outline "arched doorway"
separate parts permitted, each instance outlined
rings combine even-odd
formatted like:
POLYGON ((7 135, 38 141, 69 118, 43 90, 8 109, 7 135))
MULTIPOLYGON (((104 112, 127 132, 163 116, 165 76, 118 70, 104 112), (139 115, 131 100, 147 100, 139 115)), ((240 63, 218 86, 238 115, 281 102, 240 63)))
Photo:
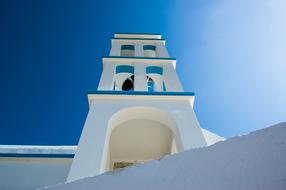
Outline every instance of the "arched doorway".
POLYGON ((105 146, 106 152, 104 164, 105 166, 105 171, 112 171, 113 169, 122 168, 131 165, 145 162, 149 160, 159 159, 165 155, 177 153, 181 148, 181 142, 177 130, 176 125, 171 116, 165 112, 156 108, 148 107, 135 107, 122 110, 114 114, 109 121, 107 142, 105 146))

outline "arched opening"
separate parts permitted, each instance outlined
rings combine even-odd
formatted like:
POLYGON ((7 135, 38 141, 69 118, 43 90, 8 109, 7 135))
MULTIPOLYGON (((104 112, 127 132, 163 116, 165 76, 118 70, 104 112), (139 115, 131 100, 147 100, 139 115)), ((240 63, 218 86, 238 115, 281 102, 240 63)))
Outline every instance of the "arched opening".
POLYGON ((133 120, 127 121, 117 126, 111 134, 109 145, 110 151, 110 165, 109 167, 111 170, 135 164, 142 163, 146 161, 155 159, 159 159, 165 155, 172 153, 172 142, 173 136, 172 132, 168 127, 163 124, 156 121, 145 119, 137 119, 133 120))
POLYGON ((163 71, 162 67, 158 66, 148 66, 147 68, 146 66, 147 83, 148 91, 163 91, 163 76, 162 78, 163 71))
POLYGON ((125 91, 133 91, 134 89, 134 75, 133 75, 129 77, 123 82, 122 86, 122 90, 125 91))
POLYGON ((152 78, 148 76, 146 77, 147 79, 147 88, 149 92, 153 92, 154 90, 154 82, 152 78))
POLYGON ((143 163, 150 160, 159 159, 166 155, 176 153, 181 150, 181 143, 175 123, 170 115, 156 108, 148 107, 137 107, 133 108, 129 108, 118 112, 113 115, 109 123, 108 130, 109 131, 105 149, 106 154, 104 164, 104 171, 111 171, 118 168, 121 168, 136 164, 143 163))
POLYGON ((115 82, 114 89, 115 90, 122 91, 130 91, 134 90, 134 67, 131 65, 118 65, 116 68, 115 82))

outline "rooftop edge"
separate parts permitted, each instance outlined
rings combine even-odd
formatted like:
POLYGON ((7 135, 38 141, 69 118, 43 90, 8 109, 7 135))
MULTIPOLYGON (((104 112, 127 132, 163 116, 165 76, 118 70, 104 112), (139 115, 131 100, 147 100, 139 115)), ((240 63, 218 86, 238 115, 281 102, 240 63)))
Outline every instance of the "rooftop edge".
POLYGON ((145 33, 115 33, 114 36, 114 38, 122 38, 126 39, 131 38, 148 39, 160 39, 162 38, 161 34, 157 34, 145 33))

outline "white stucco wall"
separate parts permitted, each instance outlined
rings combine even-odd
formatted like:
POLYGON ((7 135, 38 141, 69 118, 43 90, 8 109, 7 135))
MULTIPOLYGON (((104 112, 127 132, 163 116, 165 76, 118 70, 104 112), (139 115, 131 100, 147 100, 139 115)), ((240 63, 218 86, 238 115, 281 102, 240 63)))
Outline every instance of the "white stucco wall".
POLYGON ((204 136, 206 140, 208 146, 209 146, 217 142, 225 140, 225 138, 211 132, 205 129, 201 128, 204 136))
POLYGON ((72 159, 62 158, 64 159, 56 158, 0 158, 0 190, 29 190, 34 189, 45 186, 49 186, 65 182, 71 165, 72 159))
MULTIPOLYGON (((73 154, 76 152, 77 146, 38 146, 16 145, 0 145, 0 161, 0 190, 18 190, 35 189, 40 187, 53 185, 65 182, 68 176, 71 165, 73 158, 48 158, 18 157, 21 155, 41 155, 41 154, 54 156, 56 155, 73 154), (2 155, 11 154, 15 157, 7 157, 2 155)), ((205 129, 202 129, 203 134, 208 146, 219 141, 224 140, 224 138, 212 133, 205 129)), ((171 153, 177 153, 177 147, 173 138, 171 153)), ((111 166, 113 162, 110 163, 109 156, 107 156, 106 166, 111 166)), ((155 143, 154 139, 153 137, 153 142, 149 142, 149 144, 155 143)), ((110 167, 106 167, 105 170, 108 171, 110 167)), ((109 148, 106 154, 109 155, 109 148)), ((144 138, 149 139, 146 135, 144 138)), ((148 147, 144 147, 147 148, 143 151, 146 151, 148 147)), ((129 124, 133 125, 132 122, 129 124)))
POLYGON ((35 189, 40 187, 53 185, 64 182, 66 180, 73 158, 58 158, 65 155, 73 155, 77 147, 75 146, 38 146, 16 145, 0 145, 0 190, 28 190, 35 189))
POLYGON ((194 149, 170 156, 167 156, 162 159, 148 162, 144 164, 123 169, 118 172, 109 173, 102 175, 56 186, 50 188, 47 190, 115 190, 176 190, 286 190, 286 184, 286 124, 285 122, 248 134, 249 135, 235 137, 208 147, 194 149))
POLYGON ((88 115, 80 140, 78 148, 71 169, 68 179, 69 182, 84 177, 97 175, 104 172, 106 168, 105 166, 109 136, 112 130, 109 127, 110 123, 109 122, 112 117, 117 113, 125 109, 147 109, 141 112, 139 110, 140 115, 130 111, 130 118, 127 114, 122 118, 118 118, 124 121, 137 118, 137 119, 152 118, 161 122, 166 122, 167 125, 173 129, 179 152, 193 148, 205 146, 207 145, 194 112, 189 101, 184 100, 180 101, 174 100, 173 101, 167 100, 167 101, 139 99, 133 100, 124 100, 115 98, 112 100, 93 100, 90 105, 90 109, 88 115), (160 112, 167 114, 165 118, 160 117, 160 112), (158 114, 156 111, 149 113, 153 109, 158 110, 158 114), (172 121, 176 124, 171 124, 172 121))

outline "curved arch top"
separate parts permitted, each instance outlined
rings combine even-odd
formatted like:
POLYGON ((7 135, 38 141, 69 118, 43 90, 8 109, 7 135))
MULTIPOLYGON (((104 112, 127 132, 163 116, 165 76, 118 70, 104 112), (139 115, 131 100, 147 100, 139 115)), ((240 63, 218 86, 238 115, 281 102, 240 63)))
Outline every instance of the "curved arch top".
POLYGON ((118 111, 112 115, 108 122, 108 126, 111 131, 117 126, 124 122, 131 120, 138 119, 147 119, 156 121, 163 124, 167 126, 175 133, 177 129, 176 126, 176 122, 173 118, 172 115, 163 110, 154 107, 146 106, 139 106, 137 107, 132 107, 123 109, 118 111))
MULTIPOLYGON (((102 159, 101 169, 101 173, 108 171, 110 171, 110 167, 111 167, 110 163, 112 163, 110 146, 111 138, 113 131, 117 131, 115 129, 122 127, 122 124, 125 124, 129 122, 141 120, 141 125, 142 127, 142 122, 150 123, 150 121, 159 123, 161 127, 166 127, 172 134, 172 138, 170 142, 175 145, 169 145, 175 147, 176 152, 180 152, 184 150, 183 149, 182 143, 177 126, 176 122, 170 114, 164 111, 157 108, 144 106, 140 106, 136 107, 131 107, 122 109, 113 113, 108 121, 105 141, 104 146, 104 153, 102 159)), ((162 140, 161 135, 157 138, 162 140)), ((160 152, 163 150, 157 150, 160 152)), ((137 142, 133 142, 136 144, 137 142)), ((154 141, 154 136, 153 139, 154 141)), ((142 137, 141 140, 142 142, 142 137)))
POLYGON ((177 144, 177 148, 179 152, 183 150, 181 139, 179 135, 179 133, 176 122, 173 118, 173 116, 165 111, 159 109, 154 107, 144 106, 139 106, 137 107, 132 107, 123 109, 116 112, 115 112, 109 120, 108 123, 107 136, 110 136, 111 132, 118 126, 123 123, 130 120, 141 119, 146 119, 156 121, 163 124, 169 128, 173 133, 177 144))
POLYGON ((146 73, 149 74, 158 74, 162 75, 163 74, 163 70, 162 67, 156 66, 150 66, 146 67, 146 73))
POLYGON ((132 73, 133 75, 134 71, 134 66, 128 65, 119 65, 117 66, 116 67, 116 74, 121 73, 132 73))

